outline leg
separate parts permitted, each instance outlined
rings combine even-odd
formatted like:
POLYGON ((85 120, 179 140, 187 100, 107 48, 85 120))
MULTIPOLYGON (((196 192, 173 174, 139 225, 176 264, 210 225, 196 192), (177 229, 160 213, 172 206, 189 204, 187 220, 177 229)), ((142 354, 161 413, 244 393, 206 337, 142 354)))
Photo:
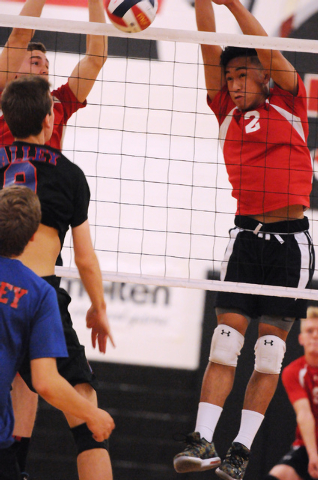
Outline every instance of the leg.
POLYGON ((248 463, 250 453, 250 449, 255 436, 262 422, 267 408, 275 392, 277 385, 282 362, 285 351, 285 341, 289 332, 270 324, 264 323, 259 323, 259 339, 256 345, 255 354, 255 368, 250 379, 246 390, 242 414, 240 430, 227 453, 225 459, 220 467, 216 471, 217 475, 224 480, 242 480, 244 476, 248 463))
POLYGON ((194 471, 202 471, 217 467, 220 463, 220 459, 217 454, 212 440, 214 431, 222 411, 224 403, 232 388, 234 380, 237 358, 240 353, 244 340, 244 336, 248 325, 248 320, 242 315, 238 313, 229 312, 218 315, 218 326, 213 335, 209 362, 203 380, 199 407, 195 430, 196 431, 187 436, 186 441, 187 445, 184 451, 178 454, 174 458, 174 468, 178 473, 182 473, 194 471))
MULTIPOLYGON (((248 384, 246 391, 243 409, 250 410, 260 413, 264 415, 269 404, 275 392, 279 378, 279 374, 268 374, 257 372, 255 369, 248 384)), ((289 332, 268 324, 260 323, 259 328, 259 337, 267 335, 274 335, 285 341, 289 332)))
POLYGON ((38 403, 38 395, 30 390, 19 374, 17 375, 13 381, 11 395, 15 419, 15 423, 13 435, 16 437, 16 448, 17 446, 16 454, 21 472, 25 472, 26 464, 30 441, 35 421, 38 403))
POLYGON ((24 437, 31 437, 35 420, 38 402, 38 395, 30 390, 23 380, 20 375, 17 375, 13 381, 11 395, 15 419, 15 425, 13 435, 24 437))
MULTIPOLYGON (((79 480, 102 480, 112 480, 112 471, 110 459, 108 451, 102 448, 93 448, 80 453, 77 458, 77 463, 79 480)), ((79 384, 74 387, 80 394, 97 406, 97 396, 95 390, 88 384, 79 384)), ((82 424, 82 420, 66 414, 65 416, 71 429, 82 424)))
MULTIPOLYGON (((225 401, 232 389, 235 375, 235 367, 224 365, 210 361, 205 372, 202 385, 200 401, 203 402, 209 403, 223 407, 225 401)), ((234 313, 225 313, 217 316, 218 324, 232 327, 242 335, 244 336, 248 325, 247 319, 242 315, 234 313)))
POLYGON ((280 464, 282 465, 277 465, 273 467, 269 473, 269 477, 271 475, 279 480, 302 480, 301 478, 291 466, 280 464))

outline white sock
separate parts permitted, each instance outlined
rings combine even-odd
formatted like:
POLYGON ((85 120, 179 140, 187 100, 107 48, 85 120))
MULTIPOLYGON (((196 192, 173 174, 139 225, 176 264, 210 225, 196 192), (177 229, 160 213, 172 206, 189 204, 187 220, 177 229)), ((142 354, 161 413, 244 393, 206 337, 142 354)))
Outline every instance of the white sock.
POLYGON ((199 432, 201 437, 211 443, 216 426, 223 409, 220 407, 209 403, 201 402, 199 404, 195 429, 195 432, 199 432))
POLYGON ((242 410, 241 423, 240 429, 238 434, 234 441, 234 442, 238 442, 244 445, 249 449, 250 449, 253 441, 258 430, 259 429, 264 418, 264 415, 254 411, 248 410, 242 410))

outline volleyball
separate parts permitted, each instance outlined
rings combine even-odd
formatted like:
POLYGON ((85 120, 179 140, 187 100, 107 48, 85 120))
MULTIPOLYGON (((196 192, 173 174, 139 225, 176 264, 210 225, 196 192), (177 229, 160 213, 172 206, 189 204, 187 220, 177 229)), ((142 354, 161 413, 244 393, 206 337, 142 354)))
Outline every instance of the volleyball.
POLYGON ((106 12, 111 22, 120 30, 130 33, 135 33, 143 30, 150 26, 155 18, 158 7, 158 0, 105 0, 105 6, 106 12))

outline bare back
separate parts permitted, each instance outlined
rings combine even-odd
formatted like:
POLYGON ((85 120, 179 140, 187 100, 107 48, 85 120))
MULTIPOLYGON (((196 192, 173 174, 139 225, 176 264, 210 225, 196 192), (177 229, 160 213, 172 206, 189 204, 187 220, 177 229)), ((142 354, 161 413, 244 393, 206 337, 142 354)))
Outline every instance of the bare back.
POLYGON ((46 276, 53 275, 55 270, 55 264, 61 248, 61 246, 57 230, 51 227, 41 224, 34 237, 34 241, 29 242, 23 253, 19 258, 22 262, 22 263, 28 267, 41 277, 46 276))

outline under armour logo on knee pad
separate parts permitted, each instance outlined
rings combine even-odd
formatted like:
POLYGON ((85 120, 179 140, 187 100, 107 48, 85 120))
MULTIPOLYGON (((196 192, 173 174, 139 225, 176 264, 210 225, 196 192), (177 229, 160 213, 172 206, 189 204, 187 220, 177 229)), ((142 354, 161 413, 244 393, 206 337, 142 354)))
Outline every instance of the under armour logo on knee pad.
POLYGON ((272 347, 274 343, 272 339, 271 341, 264 340, 264 345, 270 344, 272 347))
POLYGON ((225 335, 224 334, 228 336, 229 337, 231 332, 230 331, 226 332, 223 328, 221 334, 221 335, 225 335))

